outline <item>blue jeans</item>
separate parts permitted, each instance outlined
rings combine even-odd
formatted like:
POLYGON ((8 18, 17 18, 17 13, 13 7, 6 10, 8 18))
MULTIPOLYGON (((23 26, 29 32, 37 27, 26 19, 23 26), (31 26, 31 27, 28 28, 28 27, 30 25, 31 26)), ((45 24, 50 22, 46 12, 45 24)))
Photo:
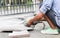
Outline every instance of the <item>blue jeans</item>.
POLYGON ((46 13, 46 15, 54 25, 60 29, 60 28, 57 24, 55 18, 55 16, 54 11, 50 11, 46 13))

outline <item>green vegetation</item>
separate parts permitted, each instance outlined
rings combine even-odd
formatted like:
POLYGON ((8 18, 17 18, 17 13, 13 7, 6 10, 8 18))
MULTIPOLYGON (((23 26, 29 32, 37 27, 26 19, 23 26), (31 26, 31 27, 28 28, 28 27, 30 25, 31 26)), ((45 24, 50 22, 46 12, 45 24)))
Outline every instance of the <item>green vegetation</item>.
POLYGON ((33 2, 30 0, 26 2, 28 3, 26 4, 31 4, 33 2))
POLYGON ((27 3, 26 3, 28 7, 31 6, 32 2, 31 0, 27 0, 27 3))
MULTIPOLYGON (((10 6, 11 9, 15 9, 18 8, 18 7, 21 8, 22 7, 22 5, 19 5, 19 4, 26 4, 27 5, 27 7, 30 7, 31 6, 32 0, 24 0, 24 3, 21 2, 21 0, 18 1, 16 0, 14 0, 14 1, 12 5, 15 5, 15 6, 10 6), (19 2, 20 1, 20 3, 19 2), (18 2, 18 3, 17 3, 18 2), (17 4, 17 5, 16 5, 17 4)), ((0 2, 3 1, 1 6, 0 6, 0 9, 8 9, 8 6, 6 6, 7 4, 6 4, 6 1, 2 0, 0 2), (5 4, 6 4, 6 5, 5 4)), ((24 5, 23 6, 24 7, 24 5)))

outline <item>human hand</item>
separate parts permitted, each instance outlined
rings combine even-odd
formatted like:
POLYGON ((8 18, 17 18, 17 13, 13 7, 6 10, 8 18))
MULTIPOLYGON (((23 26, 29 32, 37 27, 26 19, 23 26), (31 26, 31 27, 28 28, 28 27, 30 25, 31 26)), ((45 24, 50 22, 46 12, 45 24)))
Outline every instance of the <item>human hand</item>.
POLYGON ((31 20, 28 20, 25 26, 30 27, 32 25, 33 21, 33 19, 29 19, 31 20))

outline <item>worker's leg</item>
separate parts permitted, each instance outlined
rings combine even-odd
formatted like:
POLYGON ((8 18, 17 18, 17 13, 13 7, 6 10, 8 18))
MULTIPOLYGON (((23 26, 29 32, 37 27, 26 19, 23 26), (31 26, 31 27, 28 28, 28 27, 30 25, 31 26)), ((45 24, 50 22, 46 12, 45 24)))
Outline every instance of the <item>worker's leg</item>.
POLYGON ((59 34, 57 29, 55 28, 58 27, 53 14, 54 15, 52 11, 51 12, 46 13, 45 18, 49 24, 50 26, 49 28, 45 29, 44 30, 41 30, 41 33, 44 33, 44 34, 59 34), (52 27, 50 28, 50 27, 52 27))
POLYGON ((52 11, 48 12, 50 13, 46 13, 45 18, 49 24, 52 29, 53 29, 57 28, 55 27, 60 28, 57 24, 55 18, 54 12, 52 11))
POLYGON ((45 18, 48 23, 52 29, 55 29, 56 27, 49 18, 45 15, 45 18))

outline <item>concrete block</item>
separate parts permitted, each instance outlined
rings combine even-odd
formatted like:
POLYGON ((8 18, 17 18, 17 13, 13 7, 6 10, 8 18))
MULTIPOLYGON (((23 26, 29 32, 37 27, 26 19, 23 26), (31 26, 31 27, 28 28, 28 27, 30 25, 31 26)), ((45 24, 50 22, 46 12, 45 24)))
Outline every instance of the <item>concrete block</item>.
POLYGON ((9 35, 7 35, 11 38, 15 38, 24 37, 29 37, 30 35, 28 31, 26 30, 22 31, 13 31, 13 33, 9 33, 9 35))

